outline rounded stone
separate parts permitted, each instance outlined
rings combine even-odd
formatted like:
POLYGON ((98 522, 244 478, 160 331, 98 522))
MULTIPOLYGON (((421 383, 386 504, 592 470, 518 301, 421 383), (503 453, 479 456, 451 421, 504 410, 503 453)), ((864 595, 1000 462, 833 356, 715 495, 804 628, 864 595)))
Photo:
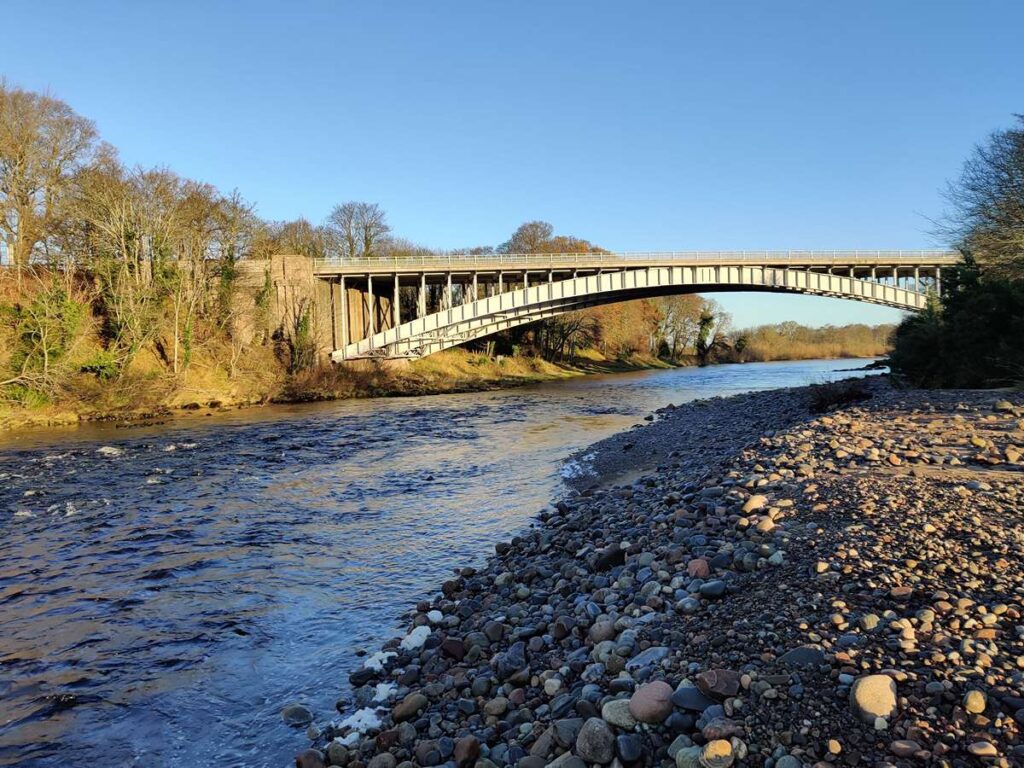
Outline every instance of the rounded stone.
POLYGON ((617 699, 608 702, 603 705, 601 711, 601 717, 610 724, 616 727, 627 730, 631 730, 635 727, 637 722, 630 710, 631 704, 629 699, 617 699))
POLYGON ((700 746, 691 746, 680 749, 676 754, 675 761, 677 768, 701 768, 700 758, 702 750, 700 746))
POLYGON ((890 751, 899 758, 910 758, 921 749, 920 745, 916 742, 912 740, 895 740, 890 745, 890 751))
POLYGON ((428 701, 425 695, 418 693, 410 693, 398 704, 392 709, 392 717, 396 723, 402 722, 410 719, 418 714, 427 705, 428 701))
POLYGON ((965 694, 963 702, 964 707, 967 712, 973 714, 979 714, 985 712, 987 701, 985 694, 979 690, 970 690, 965 694))
POLYGON ((850 694, 850 705, 852 713, 866 723, 874 723, 877 718, 889 718, 895 713, 897 704, 897 692, 895 682, 888 676, 879 674, 860 676, 854 681, 850 694))
POLYGON ((987 741, 978 741, 969 745, 967 749, 970 754, 979 757, 994 757, 998 755, 998 751, 994 745, 987 741))
POLYGON ((671 700, 673 693, 672 687, 663 681, 658 680, 640 686, 629 700, 628 711, 637 721, 651 724, 663 722, 673 711, 673 705, 671 700))
POLYGON ((576 741, 576 751, 579 757, 588 762, 602 764, 609 764, 615 757, 615 736, 605 721, 599 718, 591 717, 584 724, 580 731, 576 741))
POLYGON ((700 764, 706 768, 729 768, 733 763, 735 759, 731 742, 724 739, 717 739, 707 743, 701 752, 699 760, 700 764))

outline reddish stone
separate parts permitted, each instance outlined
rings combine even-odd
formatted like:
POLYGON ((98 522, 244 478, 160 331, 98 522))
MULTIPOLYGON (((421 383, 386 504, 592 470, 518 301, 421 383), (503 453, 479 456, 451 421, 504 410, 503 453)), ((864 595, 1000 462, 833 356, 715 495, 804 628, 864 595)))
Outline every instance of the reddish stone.
POLYGON ((705 558, 696 558, 687 563, 687 569, 688 575, 692 578, 699 578, 703 579, 708 577, 711 572, 710 566, 708 562, 705 558))

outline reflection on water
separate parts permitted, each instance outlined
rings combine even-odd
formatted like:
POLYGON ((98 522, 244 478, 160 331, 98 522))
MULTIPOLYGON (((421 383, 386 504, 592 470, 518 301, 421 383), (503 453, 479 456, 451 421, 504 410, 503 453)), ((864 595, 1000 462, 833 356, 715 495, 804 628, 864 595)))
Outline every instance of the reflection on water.
POLYGON ((281 706, 302 699, 324 718, 345 691, 355 649, 375 646, 395 630, 399 615, 459 566, 481 561, 494 543, 520 529, 558 492, 558 464, 569 452, 637 422, 649 411, 671 402, 754 389, 804 384, 830 377, 849 362, 812 362, 686 369, 589 378, 504 392, 277 407, 130 430, 98 426, 60 433, 38 433, 0 445, 0 765, 284 766, 305 741, 280 722, 281 706))

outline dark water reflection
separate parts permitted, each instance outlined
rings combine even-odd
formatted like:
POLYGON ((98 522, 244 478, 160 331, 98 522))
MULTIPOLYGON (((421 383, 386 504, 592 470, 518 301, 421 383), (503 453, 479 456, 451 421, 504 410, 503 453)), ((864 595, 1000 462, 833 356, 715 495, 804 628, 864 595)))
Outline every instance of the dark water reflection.
POLYGON ((505 392, 268 408, 127 431, 101 426, 21 437, 0 446, 0 765, 284 766, 306 741, 279 720, 282 705, 301 699, 324 717, 345 690, 355 648, 375 646, 395 630, 399 615, 460 565, 481 562, 496 541, 518 530, 559 491, 559 463, 569 452, 636 422, 646 413, 669 402, 822 380, 850 363, 810 362, 675 370, 584 379, 505 392))

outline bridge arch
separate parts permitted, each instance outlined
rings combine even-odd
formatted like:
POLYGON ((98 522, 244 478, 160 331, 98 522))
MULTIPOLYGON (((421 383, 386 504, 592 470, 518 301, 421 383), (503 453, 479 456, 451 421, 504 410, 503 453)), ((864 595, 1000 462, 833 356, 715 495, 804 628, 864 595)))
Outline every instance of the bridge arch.
MULTIPOLYGON (((893 269, 893 284, 880 283, 872 266, 870 271, 849 267, 846 274, 834 274, 832 269, 728 263, 702 265, 698 263, 633 267, 592 273, 555 280, 551 271, 546 282, 529 286, 525 276, 526 286, 457 304, 451 302, 451 279, 449 274, 448 306, 341 345, 331 356, 336 361, 365 358, 418 358, 499 332, 587 307, 616 303, 628 300, 678 294, 747 291, 786 293, 838 297, 914 311, 924 308, 928 291, 939 289, 939 267, 914 266, 913 288, 900 286, 898 272, 893 269)), ((399 276, 394 273, 396 299, 399 276)), ((476 294, 475 274, 472 283, 476 294)))

